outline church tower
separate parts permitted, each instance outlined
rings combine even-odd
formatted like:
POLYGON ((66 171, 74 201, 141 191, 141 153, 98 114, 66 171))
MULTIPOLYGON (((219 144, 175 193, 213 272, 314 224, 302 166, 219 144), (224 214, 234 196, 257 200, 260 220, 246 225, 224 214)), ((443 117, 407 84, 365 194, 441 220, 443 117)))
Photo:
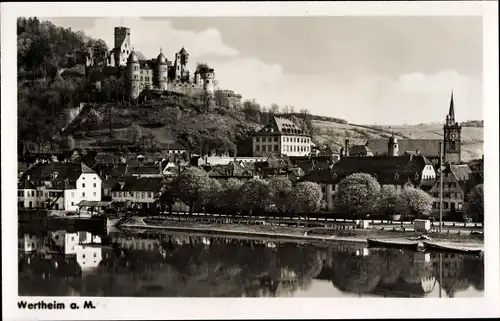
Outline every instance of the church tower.
POLYGON ((461 162, 461 134, 462 126, 457 122, 455 120, 454 102, 453 91, 451 95, 450 105, 448 115, 447 113, 445 124, 443 128, 444 134, 444 154, 443 156, 444 162, 448 162, 452 164, 457 164, 461 162))

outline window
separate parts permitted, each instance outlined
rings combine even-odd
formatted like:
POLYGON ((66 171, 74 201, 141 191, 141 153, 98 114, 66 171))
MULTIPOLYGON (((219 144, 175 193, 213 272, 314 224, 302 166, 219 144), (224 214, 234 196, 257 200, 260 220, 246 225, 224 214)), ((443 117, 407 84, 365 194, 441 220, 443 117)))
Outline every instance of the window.
POLYGON ((85 178, 85 176, 82 176, 83 181, 85 178))
POLYGON ((399 179, 399 175, 397 172, 394 177, 396 181, 397 180, 399 179))
POLYGON ((143 77, 141 75, 140 80, 141 81, 143 81, 143 77))
POLYGON ((85 192, 82 192, 82 197, 85 197, 85 192))
POLYGON ((443 204, 443 208, 446 209, 448 209, 449 203, 448 202, 444 202, 443 204))
POLYGON ((262 151, 265 152, 266 150, 266 145, 263 145, 262 147, 262 151))
POLYGON ((256 145, 256 151, 259 152, 260 150, 260 145, 256 145))
POLYGON ((75 195, 75 193, 73 192, 71 192, 71 197, 74 197, 75 195))
POLYGON ((278 144, 275 144, 274 147, 274 151, 279 151, 279 147, 278 144))
POLYGON ((93 187, 95 188, 96 187, 96 183, 93 183, 93 187))
POLYGON ((96 196, 96 192, 93 192, 93 196, 95 197, 96 196))
POLYGON ((74 202, 71 202, 71 206, 74 206, 74 202))
POLYGON ((149 192, 149 198, 153 198, 153 193, 151 192, 149 192))
POLYGON ((82 188, 85 188, 85 183, 82 183, 82 188))
POLYGON ((142 197, 140 198, 145 198, 146 193, 144 192, 142 192, 142 197))

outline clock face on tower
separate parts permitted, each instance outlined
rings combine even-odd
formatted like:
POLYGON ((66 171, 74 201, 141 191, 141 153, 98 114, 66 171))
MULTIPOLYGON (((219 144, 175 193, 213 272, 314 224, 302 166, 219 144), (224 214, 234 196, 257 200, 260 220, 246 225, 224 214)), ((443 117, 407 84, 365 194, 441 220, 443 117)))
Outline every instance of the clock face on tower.
POLYGON ((450 136, 451 139, 454 140, 456 139, 456 133, 451 133, 450 136))

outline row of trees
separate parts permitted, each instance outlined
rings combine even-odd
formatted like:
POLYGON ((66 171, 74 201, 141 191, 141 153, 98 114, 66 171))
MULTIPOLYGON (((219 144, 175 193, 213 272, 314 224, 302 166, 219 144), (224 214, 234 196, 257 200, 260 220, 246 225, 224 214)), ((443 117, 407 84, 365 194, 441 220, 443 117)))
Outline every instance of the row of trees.
MULTIPOLYGON (((176 180, 168 183, 168 189, 181 200, 190 206, 190 212, 194 209, 221 210, 230 213, 244 212, 250 214, 261 211, 281 213, 309 213, 316 212, 325 207, 321 187, 315 182, 303 182, 293 185, 291 181, 286 178, 278 177, 267 180, 256 178, 243 182, 237 179, 231 178, 222 184, 215 179, 209 177, 205 171, 194 167, 190 167, 180 174, 176 180)), ((370 174, 356 173, 347 177, 339 183, 335 199, 336 206, 354 215, 360 215, 376 213, 391 214, 403 213, 411 217, 429 216, 432 211, 433 198, 425 192, 409 185, 400 190, 392 186, 381 186, 370 174)))
POLYGON ((311 182, 302 182, 292 186, 291 181, 286 178, 273 178, 269 180, 254 178, 244 182, 240 180, 232 178, 222 184, 215 179, 209 177, 204 170, 194 167, 190 167, 185 170, 173 181, 167 183, 167 189, 177 196, 190 207, 190 211, 202 208, 208 211, 213 210, 220 210, 230 213, 244 212, 250 214, 262 211, 306 213, 318 211, 322 205, 322 191, 318 184, 311 182))
POLYGON ((349 176, 342 180, 339 184, 335 199, 336 205, 344 208, 350 213, 358 215, 377 213, 392 215, 397 214, 404 214, 411 217, 429 216, 432 212, 432 208, 433 198, 427 193, 420 189, 414 187, 409 184, 400 189, 392 185, 385 185, 381 187, 377 180, 369 174, 361 173, 357 173, 349 176))

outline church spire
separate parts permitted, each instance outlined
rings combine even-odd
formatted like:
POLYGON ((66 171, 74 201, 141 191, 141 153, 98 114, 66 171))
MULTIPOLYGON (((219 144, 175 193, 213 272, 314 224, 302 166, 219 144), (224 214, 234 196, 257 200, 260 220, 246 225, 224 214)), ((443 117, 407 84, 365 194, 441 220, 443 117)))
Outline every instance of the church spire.
POLYGON ((450 103, 449 112, 448 114, 450 122, 454 123, 455 121, 454 103, 453 93, 453 89, 451 93, 451 98, 450 103))

